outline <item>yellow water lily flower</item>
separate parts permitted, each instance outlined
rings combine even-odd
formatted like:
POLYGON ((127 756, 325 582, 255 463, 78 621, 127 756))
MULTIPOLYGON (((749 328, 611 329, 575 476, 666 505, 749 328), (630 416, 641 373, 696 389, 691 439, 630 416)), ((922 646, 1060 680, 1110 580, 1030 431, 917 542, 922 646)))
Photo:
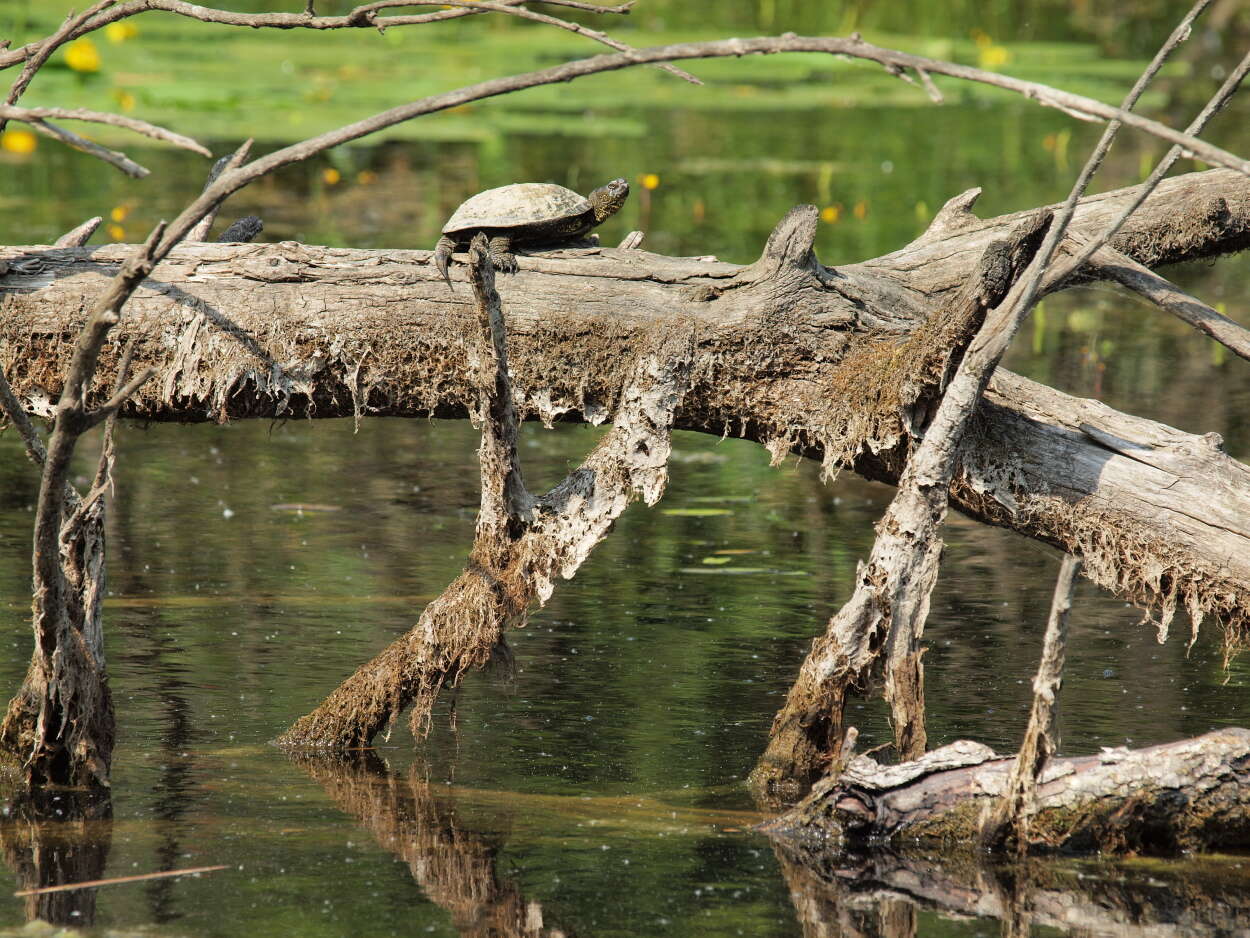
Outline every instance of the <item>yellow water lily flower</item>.
POLYGON ((66 63, 72 70, 83 73, 97 72, 101 64, 101 59, 98 49, 89 38, 85 37, 72 42, 66 47, 65 54, 66 63))
POLYGON ((340 171, 332 167, 328 167, 323 170, 321 175, 324 182, 328 185, 336 185, 342 178, 340 171))
POLYGON ((120 43, 136 37, 138 33, 137 27, 132 23, 128 21, 120 21, 108 24, 104 29, 104 34, 109 41, 115 43, 120 43))
POLYGON ((29 154, 36 149, 38 141, 34 133, 24 129, 12 129, 0 134, 0 148, 7 152, 22 155, 29 154))
POLYGON ((660 181, 660 177, 654 173, 648 173, 642 176, 641 182, 644 188, 648 190, 653 190, 659 187, 660 181))

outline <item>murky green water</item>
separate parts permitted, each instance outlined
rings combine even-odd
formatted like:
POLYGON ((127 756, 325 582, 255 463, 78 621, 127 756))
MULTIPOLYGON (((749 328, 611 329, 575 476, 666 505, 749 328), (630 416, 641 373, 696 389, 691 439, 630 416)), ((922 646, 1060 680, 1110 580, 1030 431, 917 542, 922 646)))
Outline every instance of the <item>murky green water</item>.
MULTIPOLYGON (((466 423, 364 420, 359 433, 341 421, 123 428, 109 531, 108 656, 120 720, 112 821, 83 835, 108 850, 103 877, 224 864, 204 877, 110 886, 80 908, 101 928, 148 927, 169 935, 819 935, 821 920, 888 935, 897 907, 808 882, 747 829, 757 818, 743 783, 808 643, 845 597, 891 491, 847 476, 823 486, 807 463, 771 468, 758 446, 679 434, 668 493, 657 508, 633 507, 579 573, 511 640, 518 673, 472 676, 437 712, 431 737, 417 744, 402 725, 377 750, 378 762, 347 768, 292 761, 266 743, 405 628, 460 570, 471 538, 477 495, 474 433, 466 423)), ((907 242, 947 197, 980 184, 987 215, 1061 198, 1096 130, 1054 113, 955 88, 941 110, 871 69, 783 59, 706 65, 712 90, 689 90, 664 76, 626 76, 430 121, 431 137, 346 149, 241 192, 226 213, 263 215, 265 236, 358 246, 428 245, 447 211, 475 189, 519 179, 552 179, 580 187, 620 174, 642 183, 607 239, 640 226, 653 250, 752 260, 774 222, 797 201, 830 209, 816 247, 827 264, 870 257, 907 242)), ((955 516, 926 636, 931 743, 967 737, 1010 751, 1019 737, 1057 559, 1050 549, 955 516)), ((1048 300, 1012 350, 1010 366, 1064 389, 1197 432, 1218 431, 1240 458, 1249 458, 1250 369, 1182 326, 1105 287, 1048 300)), ((1074 612, 1062 721, 1065 753, 1170 740, 1245 721, 1250 678, 1241 660, 1225 672, 1214 628, 1186 652, 1184 622, 1161 647, 1137 611, 1085 584, 1074 612)), ((33 156, 1 155, 0 220, 11 243, 44 243, 91 214, 112 214, 113 238, 134 238, 200 188, 201 160, 129 147, 155 174, 141 183, 43 143, 33 156)), ((0 437, 0 643, 0 688, 17 688, 29 654, 29 534, 37 480, 11 433, 0 437)), ((1069 880, 1124 888, 1189 894, 1193 916, 1250 887, 1233 860, 1211 864, 1061 868, 1069 880)), ((297 62, 299 112, 334 103, 353 116, 425 92, 424 86, 340 76, 325 102, 310 98, 328 65, 299 59, 299 37, 268 38, 275 66, 297 62)), ((85 97, 129 88, 173 125, 271 119, 242 98, 211 106, 169 101, 182 85, 140 80, 142 61, 81 81, 85 97)), ((1103 61, 1094 45, 1033 44, 1012 53, 1023 72, 1118 99, 1128 70, 1103 61)), ((428 37, 378 49, 405 76, 410 54, 435 47, 461 64, 437 77, 446 88, 491 65, 478 41, 541 60, 552 50, 461 28, 453 45, 428 37)), ((598 438, 591 428, 526 429, 522 449, 531 488, 553 484, 598 438)), ((1250 303, 1240 260, 1178 271, 1181 283, 1238 317, 1250 303)), ((923 903, 901 903, 921 934, 993 934, 993 919, 948 920, 923 903)), ((1127 138, 1098 187, 1133 183, 1163 147, 1127 138)), ((1193 108, 1175 80, 1155 96, 1152 113, 1180 124, 1193 108)), ((855 714, 864 749, 889 737, 883 708, 874 701, 855 714)), ((1056 39, 1035 22, 1014 20, 995 4, 995 38, 1056 39)), ((779 0, 732 7, 731 26, 798 14, 779 0)), ((1212 140, 1247 151, 1245 105, 1213 126, 1212 140)), ((944 41, 968 57, 979 49, 964 21, 944 41)), ((24 900, 3 899, 0 926, 26 920, 24 900)), ((695 30, 677 6, 662 6, 670 21, 647 28, 695 30)), ((273 147, 291 128, 244 126, 273 147)), ((172 44, 177 30, 140 18, 139 27, 172 44)), ((49 94, 79 88, 69 73, 52 76, 49 94)), ((226 73, 232 53, 224 42, 208 61, 226 73)), ((105 55, 139 55, 143 35, 105 55)), ((13 868, 0 870, 0 894, 18 882, 13 868)))

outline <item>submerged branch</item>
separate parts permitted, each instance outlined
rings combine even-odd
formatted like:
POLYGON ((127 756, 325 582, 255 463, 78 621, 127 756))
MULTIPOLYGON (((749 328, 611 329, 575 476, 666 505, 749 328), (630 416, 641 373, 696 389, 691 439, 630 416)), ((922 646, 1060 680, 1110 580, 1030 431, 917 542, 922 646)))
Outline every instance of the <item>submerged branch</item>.
POLYGON ((1061 688, 1066 649, 1067 622, 1081 561, 1072 555, 1065 555, 1057 578, 1039 666, 1033 681, 1034 695, 1024 738, 1004 794, 993 811, 988 815, 980 836, 981 844, 998 849, 1012 841, 1023 854, 1028 841, 1029 823, 1035 807, 1038 785, 1048 761, 1057 749, 1054 726, 1058 692, 1061 688))
POLYGON ((415 735, 426 733, 435 701, 445 683, 456 684, 467 671, 486 666, 508 628, 523 625, 531 602, 548 600, 557 577, 570 578, 635 496, 653 505, 665 486, 673 416, 687 388, 692 356, 691 330, 672 323, 639 353, 631 380, 614 415, 613 428, 579 468, 548 493, 535 499, 525 491, 516 456, 516 411, 509 382, 501 308, 483 238, 472 246, 472 273, 486 372, 478 375, 480 399, 476 414, 482 423, 482 499, 475 540, 466 570, 424 610, 415 627, 342 683, 318 708, 295 723, 278 741, 283 746, 349 749, 367 745, 376 733, 412 704, 411 725, 415 735))

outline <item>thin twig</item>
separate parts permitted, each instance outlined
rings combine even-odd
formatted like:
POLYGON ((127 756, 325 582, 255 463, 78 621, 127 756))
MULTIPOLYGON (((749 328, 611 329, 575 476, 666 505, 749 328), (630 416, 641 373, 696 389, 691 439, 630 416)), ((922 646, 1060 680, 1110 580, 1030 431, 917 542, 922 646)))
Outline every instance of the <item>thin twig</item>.
POLYGON ((27 108, 14 105, 0 105, 0 121, 15 120, 28 123, 48 118, 67 120, 77 120, 121 127, 154 139, 160 140, 205 156, 211 156, 211 152, 193 139, 142 120, 105 112, 54 107, 39 107, 27 108))
POLYGON ((1093 255, 1092 261, 1100 274, 1119 283, 1212 338, 1244 359, 1250 360, 1250 330, 1187 293, 1153 271, 1120 252, 1104 247, 1093 255))
MULTIPOLYGON (((1120 122, 1177 145, 1211 165, 1222 166, 1250 176, 1250 162, 1188 134, 1090 98, 992 72, 874 46, 856 37, 844 38, 785 36, 683 43, 584 59, 524 74, 495 79, 400 106, 265 157, 262 173, 305 157, 301 148, 313 144, 323 150, 420 115, 511 92, 633 66, 683 60, 776 53, 810 52, 857 57, 902 70, 920 70, 997 87, 1079 116, 1120 122)), ((182 0, 141 0, 144 9, 165 8, 182 0)), ((304 26, 313 21, 301 14, 288 14, 296 20, 291 26, 304 26)), ((101 16, 113 16, 119 10, 109 10, 101 16)), ((199 12, 205 8, 182 4, 199 12)))
POLYGON ((142 178, 149 175, 150 170, 131 160, 122 153, 107 148, 63 128, 40 119, 31 119, 26 122, 34 130, 71 147, 101 159, 115 166, 134 178, 142 178))
MULTIPOLYGON (((1119 217, 1100 235, 1089 242, 1076 258, 1064 264, 1051 275, 1055 283, 1064 281, 1090 260, 1097 251, 1110 241, 1128 219, 1146 200, 1185 150, 1179 146, 1173 146, 1143 184, 1134 200, 1126 206, 1119 217)), ((1219 90, 1186 129, 1185 133, 1194 136, 1202 132, 1209 120, 1224 108, 1250 70, 1250 53, 1248 53, 1226 80, 1219 90)))
MULTIPOLYGON (((605 33, 585 27, 576 23, 532 11, 520 6, 514 7, 482 0, 446 0, 447 4, 457 6, 507 14, 554 26, 594 40, 626 54, 632 54, 636 51, 633 47, 612 38, 605 33)), ((703 85, 703 81, 681 69, 669 64, 659 64, 659 68, 695 85, 703 85)))
MULTIPOLYGON (((38 61, 30 71, 32 75, 57 47, 109 24, 147 11, 162 11, 208 23, 255 28, 297 29, 388 28, 437 22, 480 14, 477 9, 446 9, 431 13, 385 17, 374 17, 372 11, 395 6, 414 6, 427 4, 379 2, 358 7, 341 16, 315 16, 308 13, 244 13, 215 9, 181 0, 130 0, 121 4, 114 0, 102 0, 87 12, 77 17, 48 39, 31 42, 0 55, 0 70, 27 60, 38 61)), ((541 0, 547 4, 607 14, 626 14, 633 3, 602 7, 570 0, 541 0)), ((518 5, 526 0, 499 0, 502 6, 518 5)))
MULTIPOLYGON (((15 105, 37 72, 57 48, 79 35, 96 28, 88 25, 91 18, 101 11, 114 4, 117 0, 99 0, 80 15, 70 13, 60 28, 50 36, 40 42, 26 45, 23 49, 33 47, 31 55, 22 57, 27 59, 26 64, 10 89, 4 103, 8 105, 15 105)), ((0 117, 0 133, 4 130, 8 120, 0 117)), ((5 67, 11 63, 4 62, 0 67, 5 67)))
POLYGON ((117 877, 77 882, 17 891, 13 893, 14 897, 21 897, 118 884, 138 882, 179 876, 200 874, 228 869, 229 865, 215 865, 117 877))

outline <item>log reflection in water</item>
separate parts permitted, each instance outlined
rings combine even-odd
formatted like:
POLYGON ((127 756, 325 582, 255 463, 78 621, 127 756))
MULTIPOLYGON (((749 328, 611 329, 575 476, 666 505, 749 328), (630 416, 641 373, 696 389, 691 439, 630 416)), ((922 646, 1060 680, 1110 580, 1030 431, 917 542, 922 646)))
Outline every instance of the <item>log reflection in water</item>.
MULTIPOLYGON (((110 792, 106 790, 51 790, 21 791, 3 802, 4 817, 0 822, 0 840, 5 862, 14 872, 19 889, 30 889, 103 879, 112 837, 112 805, 110 792)), ((97 888, 87 888, 27 896, 24 901, 27 920, 39 919, 55 925, 91 926, 95 921, 97 888)))
POLYGON ((1168 861, 1151 864, 1150 875, 1126 875, 1119 866, 1090 862, 1029 860, 1018 864, 981 863, 975 855, 934 857, 904 856, 884 851, 861 854, 814 853, 792 844, 777 842, 773 845, 806 938, 900 938, 917 934, 917 913, 927 911, 946 918, 998 918, 1004 935, 1029 935, 1031 925, 1102 935, 1166 934, 1171 938, 1205 938, 1250 930, 1250 874, 1227 860, 1168 861))
POLYGON ((463 938, 571 938, 571 932, 545 925, 541 904, 525 900, 515 881, 498 877, 495 859, 506 838, 495 834, 480 833, 464 827, 453 798, 444 792, 436 793, 419 766, 413 765, 405 779, 393 772, 370 751, 358 757, 293 751, 291 759, 306 770, 343 812, 355 816, 380 846, 404 861, 429 900, 450 912, 453 923, 463 938))

